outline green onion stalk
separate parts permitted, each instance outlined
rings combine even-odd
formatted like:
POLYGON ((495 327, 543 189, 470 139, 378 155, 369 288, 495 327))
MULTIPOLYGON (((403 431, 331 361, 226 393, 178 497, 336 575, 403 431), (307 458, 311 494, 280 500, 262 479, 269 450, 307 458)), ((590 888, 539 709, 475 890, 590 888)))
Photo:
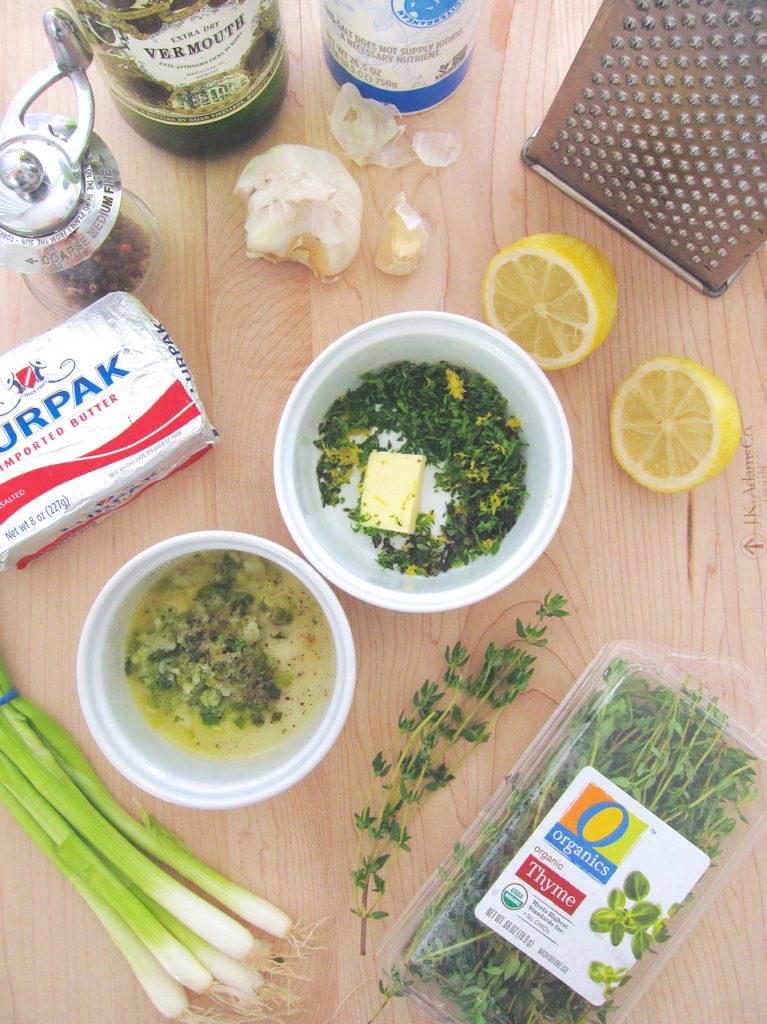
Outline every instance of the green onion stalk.
POLYGON ((287 940, 297 954, 308 942, 287 913, 201 862, 178 837, 144 811, 140 820, 127 812, 110 794, 71 735, 47 713, 16 690, 0 657, 0 801, 87 902, 161 1014, 191 1024, 198 1020, 273 1019, 274 1012, 293 1013, 297 1004, 289 986, 275 984, 271 975, 290 975, 289 957, 272 953, 270 943, 255 936, 250 925, 275 938, 287 940), (191 1003, 188 992, 204 994, 214 1005, 203 1007, 191 1003), (187 887, 177 876, 192 883, 199 892, 187 887))

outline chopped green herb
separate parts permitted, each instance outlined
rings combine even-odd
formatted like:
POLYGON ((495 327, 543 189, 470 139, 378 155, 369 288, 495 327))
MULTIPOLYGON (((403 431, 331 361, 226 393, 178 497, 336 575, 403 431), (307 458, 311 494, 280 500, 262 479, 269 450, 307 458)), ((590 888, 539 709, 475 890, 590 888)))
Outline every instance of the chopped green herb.
POLYGON ((416 364, 403 360, 362 376, 362 384, 340 396, 329 408, 319 428, 317 474, 323 505, 338 506, 345 502, 343 491, 357 473, 362 474, 372 451, 389 449, 423 455, 435 471, 435 488, 448 494, 447 506, 442 521, 437 523, 431 509, 418 514, 415 532, 407 535, 372 527, 361 511, 359 492, 345 508, 354 529, 369 536, 377 552, 378 564, 404 573, 431 576, 497 551, 501 542, 517 520, 527 498, 525 448, 518 419, 510 413, 506 399, 491 381, 474 371, 444 362, 416 364))
MULTIPOLYGON (((217 726, 227 715, 259 726, 268 719, 289 677, 266 648, 261 609, 253 591, 254 577, 247 573, 253 557, 232 551, 194 553, 174 562, 143 595, 136 611, 126 649, 125 673, 144 689, 148 703, 171 714, 186 709, 207 726, 217 726)), ((279 600, 266 612, 272 622, 288 623, 293 615, 288 605, 279 600)))

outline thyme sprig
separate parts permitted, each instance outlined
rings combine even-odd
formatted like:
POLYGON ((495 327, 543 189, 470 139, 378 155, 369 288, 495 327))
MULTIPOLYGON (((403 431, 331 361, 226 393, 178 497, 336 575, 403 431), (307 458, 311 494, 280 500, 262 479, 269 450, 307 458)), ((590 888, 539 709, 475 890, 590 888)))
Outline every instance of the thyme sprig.
POLYGON ((527 494, 525 482, 526 460, 520 421, 509 412, 507 400, 493 382, 477 372, 445 362, 421 363, 401 361, 363 375, 360 385, 342 394, 325 413, 315 443, 320 450, 316 471, 323 505, 344 506, 354 530, 370 537, 379 565, 404 573, 432 576, 485 555, 494 554, 522 511, 527 494), (344 488, 357 472, 363 473, 371 451, 390 449, 423 455, 435 471, 435 488, 448 494, 447 505, 440 522, 432 509, 418 514, 415 532, 407 536, 371 526, 361 509, 360 495, 344 498, 344 488))
POLYGON ((358 839, 352 876, 355 889, 354 913, 361 918, 360 953, 365 953, 367 921, 388 916, 382 905, 386 889, 386 871, 399 853, 410 851, 410 821, 428 794, 445 787, 453 778, 459 765, 475 747, 489 740, 500 713, 528 686, 536 659, 532 651, 547 645, 545 619, 566 616, 564 596, 547 594, 537 609, 532 622, 525 624, 516 619, 516 642, 502 648, 488 644, 478 673, 465 672, 469 657, 466 647, 459 642, 445 650, 445 669, 439 683, 427 679, 412 696, 412 709, 398 716, 398 739, 389 751, 379 751, 372 760, 372 778, 366 794, 364 808, 353 816, 358 839))
MULTIPOLYGON (((457 843, 442 891, 425 910, 399 960, 379 986, 385 1003, 417 987, 422 997, 429 992, 451 1009, 452 1018, 468 1024, 523 1024, 605 1022, 615 1005, 611 998, 598 1009, 474 917, 474 908, 580 769, 591 764, 715 861, 758 788, 754 755, 730 740, 725 713, 697 687, 678 690, 658 684, 651 676, 632 672, 622 659, 614 659, 606 669, 602 687, 568 723, 547 760, 513 790, 501 816, 487 822, 469 849, 457 843)), ((635 955, 654 950, 655 944, 669 938, 665 921, 635 907, 630 921, 615 896, 608 913, 595 916, 599 927, 628 927, 645 932, 634 950, 635 955)), ((600 972, 607 996, 630 981, 630 972, 600 972)), ((646 897, 646 891, 633 878, 627 895, 631 900, 646 897)), ((693 902, 694 889, 682 906, 693 902)), ((682 908, 671 908, 674 918, 682 908)))

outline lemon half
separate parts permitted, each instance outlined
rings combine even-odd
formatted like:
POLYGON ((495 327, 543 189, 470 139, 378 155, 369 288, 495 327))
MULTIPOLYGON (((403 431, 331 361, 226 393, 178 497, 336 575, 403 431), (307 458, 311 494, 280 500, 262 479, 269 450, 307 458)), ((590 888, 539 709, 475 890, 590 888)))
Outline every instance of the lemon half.
POLYGON ((490 325, 503 332, 531 355, 542 369, 561 369, 579 362, 602 343, 612 327, 617 309, 618 285, 611 263, 603 253, 588 243, 568 235, 553 233, 539 233, 524 238, 502 249, 488 264, 483 279, 482 296, 485 319, 490 325))
POLYGON ((657 492, 677 492, 692 489, 721 472, 729 462, 740 444, 741 418, 737 400, 725 382, 700 364, 682 357, 658 356, 641 363, 620 385, 613 398, 610 417, 611 444, 616 460, 630 476, 645 487, 657 492))

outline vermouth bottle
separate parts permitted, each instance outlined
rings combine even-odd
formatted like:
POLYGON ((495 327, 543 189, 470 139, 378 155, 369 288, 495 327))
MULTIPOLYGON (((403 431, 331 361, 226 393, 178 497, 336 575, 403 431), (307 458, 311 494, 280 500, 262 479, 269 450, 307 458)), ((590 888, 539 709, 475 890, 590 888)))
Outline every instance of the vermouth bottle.
POLYGON ((287 58, 279 0, 68 0, 95 54, 96 63, 121 114, 136 131, 155 145, 175 152, 202 157, 214 156, 244 146, 258 137, 271 124, 282 103, 287 86, 287 58))

